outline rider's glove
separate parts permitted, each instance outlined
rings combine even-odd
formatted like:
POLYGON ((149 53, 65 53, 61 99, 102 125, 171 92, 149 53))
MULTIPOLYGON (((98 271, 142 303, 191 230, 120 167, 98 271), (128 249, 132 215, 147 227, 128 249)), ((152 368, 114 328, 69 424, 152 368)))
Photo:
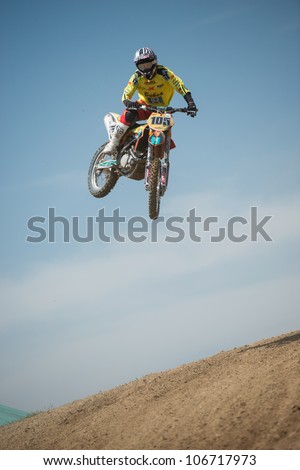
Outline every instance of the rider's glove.
POLYGON ((125 99, 123 102, 124 106, 128 109, 136 109, 140 107, 141 105, 140 103, 125 99))
POLYGON ((187 114, 188 115, 192 117, 195 117, 197 113, 198 110, 192 97, 190 92, 188 92, 184 97, 188 105, 188 109, 187 114))

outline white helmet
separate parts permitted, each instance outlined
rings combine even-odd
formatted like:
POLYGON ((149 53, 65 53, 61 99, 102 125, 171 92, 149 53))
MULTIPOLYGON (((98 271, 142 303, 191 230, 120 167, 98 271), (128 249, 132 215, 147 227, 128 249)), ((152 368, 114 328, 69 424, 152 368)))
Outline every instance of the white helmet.
POLYGON ((149 48, 145 47, 146 48, 141 48, 136 51, 134 58, 134 62, 136 65, 138 69, 146 79, 150 80, 152 79, 156 72, 157 66, 157 57, 153 50, 149 48))

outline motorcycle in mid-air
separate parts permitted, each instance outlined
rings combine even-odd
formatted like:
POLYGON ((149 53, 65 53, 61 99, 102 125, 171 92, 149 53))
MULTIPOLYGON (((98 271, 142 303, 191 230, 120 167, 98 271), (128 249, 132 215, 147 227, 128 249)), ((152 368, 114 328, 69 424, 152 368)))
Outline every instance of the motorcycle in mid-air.
MULTIPOLYGON (((176 112, 188 113, 188 108, 158 107, 151 107, 144 105, 140 109, 153 111, 145 124, 137 123, 130 127, 122 139, 113 158, 103 153, 107 142, 96 151, 91 162, 88 173, 88 185, 90 193, 97 198, 105 197, 114 187, 121 176, 136 180, 144 180, 145 189, 149 192, 149 218, 154 219, 158 218, 160 207, 160 198, 165 194, 168 184, 170 163, 169 159, 170 149, 176 147, 171 137, 171 129, 174 124, 172 115, 176 112)), ((121 115, 114 113, 108 113, 104 118, 104 123, 110 139, 121 115)))

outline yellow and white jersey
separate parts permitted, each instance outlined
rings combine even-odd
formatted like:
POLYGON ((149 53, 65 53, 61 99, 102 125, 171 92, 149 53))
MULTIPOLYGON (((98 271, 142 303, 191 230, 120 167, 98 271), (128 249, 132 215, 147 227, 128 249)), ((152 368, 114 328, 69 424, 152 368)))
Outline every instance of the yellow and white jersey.
POLYGON ((140 101, 141 101, 145 104, 153 106, 168 106, 173 96, 175 90, 183 96, 190 91, 185 86, 182 80, 166 67, 158 64, 155 76, 150 80, 146 79, 138 70, 131 76, 122 96, 122 101, 131 100, 136 90, 140 101))

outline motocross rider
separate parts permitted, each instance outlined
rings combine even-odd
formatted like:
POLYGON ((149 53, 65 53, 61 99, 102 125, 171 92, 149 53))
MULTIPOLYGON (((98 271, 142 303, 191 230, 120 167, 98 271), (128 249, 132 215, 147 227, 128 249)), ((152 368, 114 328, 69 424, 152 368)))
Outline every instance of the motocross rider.
POLYGON ((145 47, 136 51, 134 58, 134 62, 137 68, 135 72, 130 78, 128 83, 124 90, 122 101, 126 108, 121 116, 119 121, 115 128, 110 141, 105 147, 103 152, 108 155, 113 155, 116 151, 121 139, 128 129, 131 126, 138 120, 147 120, 153 111, 147 111, 139 108, 143 105, 154 106, 168 106, 173 96, 175 90, 182 95, 188 105, 188 115, 195 117, 197 112, 197 108, 189 90, 185 86, 182 80, 169 69, 162 65, 157 65, 157 57, 152 49, 145 47), (135 101, 130 100, 137 90, 139 99, 135 101))

